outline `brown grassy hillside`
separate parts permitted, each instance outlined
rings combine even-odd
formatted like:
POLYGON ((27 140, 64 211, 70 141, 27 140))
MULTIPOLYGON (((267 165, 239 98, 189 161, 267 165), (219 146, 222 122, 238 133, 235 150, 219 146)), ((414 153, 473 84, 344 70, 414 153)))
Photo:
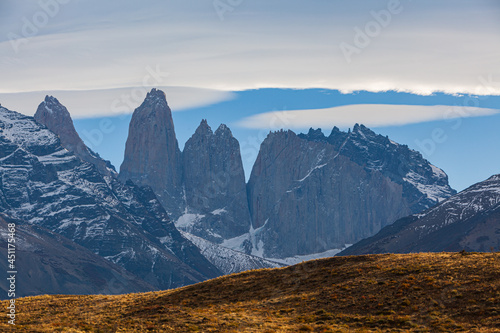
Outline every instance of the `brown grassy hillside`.
MULTIPOLYGON (((500 332, 500 253, 479 254, 441 253, 436 254, 382 255, 331 258, 307 262, 288 268, 257 270, 219 278, 176 290, 118 296, 45 296, 25 298, 17 301, 18 312, 17 331, 22 332, 278 332, 342 332, 407 331, 422 332, 433 331, 500 332)), ((10 332, 3 315, 0 332, 10 332)), ((7 302, 1 303, 4 310, 7 302)))

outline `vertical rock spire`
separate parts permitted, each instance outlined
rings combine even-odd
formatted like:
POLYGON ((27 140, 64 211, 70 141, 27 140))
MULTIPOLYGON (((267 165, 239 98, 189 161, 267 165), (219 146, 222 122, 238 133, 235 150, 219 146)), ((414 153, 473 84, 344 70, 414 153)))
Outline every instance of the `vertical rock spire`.
POLYGON ((147 95, 143 103, 134 111, 129 127, 129 133, 126 145, 124 160, 120 168, 120 180, 131 180, 140 185, 147 185, 153 189, 168 212, 174 216, 179 214, 183 210, 182 191, 182 173, 181 154, 176 137, 171 111, 167 103, 165 94, 162 90, 152 89, 147 95))
POLYGON ((183 170, 187 207, 186 216, 198 215, 196 223, 187 225, 180 223, 178 227, 196 235, 217 242, 246 233, 250 227, 250 217, 247 200, 245 179, 239 144, 227 126, 223 124, 213 133, 206 120, 202 120, 199 126, 193 135, 186 143, 183 153, 183 170))

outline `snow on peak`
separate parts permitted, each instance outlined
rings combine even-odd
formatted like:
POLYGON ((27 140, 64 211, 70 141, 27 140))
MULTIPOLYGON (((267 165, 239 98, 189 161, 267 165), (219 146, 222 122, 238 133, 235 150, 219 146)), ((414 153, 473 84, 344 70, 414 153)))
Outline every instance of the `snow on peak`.
POLYGON ((47 104, 46 102, 44 105, 44 106, 47 111, 52 114, 53 112, 52 108, 50 108, 47 104))
POLYGON ((438 178, 446 178, 447 176, 443 170, 431 164, 429 164, 431 168, 434 175, 438 178))
POLYGON ((200 220, 205 217, 205 215, 188 213, 187 211, 174 222, 175 226, 179 229, 184 230, 189 232, 194 225, 200 220))
POLYGON ((4 108, 2 108, 0 114, 0 123, 3 123, 2 129, 0 135, 6 139, 22 147, 45 146, 56 144, 58 140, 57 136, 52 132, 36 123, 33 118, 21 114, 4 108))
MULTIPOLYGON (((423 194, 428 198, 432 200, 437 203, 441 202, 449 197, 449 186, 445 185, 439 185, 434 183, 428 185, 425 177, 417 173, 411 171, 406 174, 406 176, 402 179, 415 187, 423 194)), ((439 171, 441 169, 435 168, 439 171)))
POLYGON ((160 101, 166 101, 166 94, 161 90, 154 88, 149 92, 148 92, 145 100, 160 101))
POLYGON ((227 210, 224 208, 220 209, 217 209, 211 212, 212 215, 220 215, 224 213, 227 213, 227 210))

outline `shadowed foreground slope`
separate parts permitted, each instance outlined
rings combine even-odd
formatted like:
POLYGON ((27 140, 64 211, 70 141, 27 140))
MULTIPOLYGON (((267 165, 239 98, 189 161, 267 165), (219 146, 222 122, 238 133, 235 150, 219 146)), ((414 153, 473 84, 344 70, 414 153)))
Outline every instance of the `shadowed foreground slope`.
MULTIPOLYGON (((393 330, 398 331, 461 331, 500 332, 500 253, 439 253, 431 254, 375 255, 327 258, 280 269, 263 269, 222 277, 175 290, 118 296, 44 296, 19 299, 16 303, 18 311, 17 328, 19 332, 49 332, 60 331, 83 332, 187 332, 191 331, 216 332, 289 332, 312 331, 316 332, 393 330)), ((9 332, 5 319, 0 325, 0 331, 9 332)), ((1 306, 4 310, 8 304, 4 301, 1 306)))

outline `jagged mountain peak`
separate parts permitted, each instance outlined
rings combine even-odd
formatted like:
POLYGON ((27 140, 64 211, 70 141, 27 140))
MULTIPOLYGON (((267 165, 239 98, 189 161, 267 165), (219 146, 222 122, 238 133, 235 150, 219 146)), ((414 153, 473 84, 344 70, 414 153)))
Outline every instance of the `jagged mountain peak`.
POLYGON ((227 136, 232 137, 232 133, 230 129, 224 124, 220 124, 220 125, 216 131, 215 130, 215 135, 218 136, 227 136))
POLYGON ((407 187, 412 187, 409 192, 414 192, 414 195, 423 197, 423 199, 416 200, 414 210, 418 211, 429 207, 456 193, 448 184, 448 178, 445 172, 432 164, 424 158, 420 152, 411 149, 406 145, 397 143, 382 135, 375 132, 362 124, 356 123, 351 130, 344 132, 335 127, 328 138, 321 140, 315 139, 314 132, 310 130, 308 134, 298 134, 300 138, 312 141, 322 141, 330 143, 338 153, 348 157, 353 161, 369 170, 381 172, 397 183, 407 187))
POLYGON ((96 153, 86 146, 78 134, 75 128, 70 114, 67 108, 59 102, 57 98, 47 95, 42 103, 40 103, 34 116, 36 122, 45 126, 59 137, 62 146, 77 156, 84 161, 94 164, 102 175, 116 177, 117 173, 109 161, 104 160, 96 153))
POLYGON ((148 92, 144 100, 139 107, 135 109, 134 114, 140 113, 141 114, 146 114, 149 116, 171 118, 171 110, 169 106, 166 98, 166 94, 161 90, 154 88, 149 92, 148 92))
POLYGON ((289 129, 288 130, 282 129, 275 131, 270 131, 264 141, 265 142, 269 140, 271 140, 283 138, 287 139, 291 137, 296 137, 297 135, 295 132, 289 129))
POLYGON ((56 98, 50 95, 46 95, 43 102, 41 102, 45 104, 43 105, 55 104, 57 103, 58 104, 59 102, 56 98))
POLYGON ((165 92, 159 89, 153 88, 152 88, 150 92, 148 92, 146 97, 145 100, 145 101, 156 100, 166 101, 166 96, 165 92))
POLYGON ((45 125, 50 128, 55 126, 62 127, 66 127, 73 132, 73 129, 76 134, 70 113, 66 107, 55 97, 48 94, 38 107, 36 112, 34 116, 36 121, 45 125), (45 123, 49 118, 53 126, 49 126, 45 123), (44 118, 45 122, 42 121, 44 118))
POLYGON ((58 99, 51 95, 46 95, 45 99, 44 100, 45 103, 50 104, 61 105, 61 104, 58 99))
POLYGON ((296 134, 291 131, 281 131, 270 133, 263 143, 253 168, 247 188, 254 229, 262 228, 264 256, 285 256, 324 251, 336 246, 343 246, 342 242, 354 242, 375 232, 382 227, 411 212, 419 212, 437 204, 455 193, 450 187, 445 172, 431 164, 418 153, 403 145, 398 144, 360 124, 355 124, 351 131, 344 132, 335 127, 327 139, 319 129, 310 129, 307 134, 296 134), (340 235, 338 230, 344 230, 345 234, 337 239, 329 235, 340 235), (297 236, 297 230, 304 235, 297 236))
POLYGON ((374 131, 367 127, 362 124, 360 124, 356 123, 353 128, 352 133, 355 136, 359 137, 360 139, 367 140, 375 140, 380 139, 385 137, 379 134, 376 134, 374 131))
POLYGON ((206 119, 202 119, 199 126, 198 127, 195 132, 196 135, 212 135, 213 133, 213 132, 206 119))
POLYGON ((316 129, 310 128, 307 134, 309 140, 312 141, 320 141, 322 142, 326 140, 326 138, 323 132, 322 132, 321 128, 316 129))
POLYGON ((39 106, 35 114, 35 118, 37 121, 42 117, 41 113, 47 113, 51 114, 51 117, 59 117, 58 121, 64 121, 66 122, 71 121, 71 125, 72 123, 71 117, 69 112, 65 106, 61 104, 59 100, 53 96, 47 95, 44 100, 39 106))

